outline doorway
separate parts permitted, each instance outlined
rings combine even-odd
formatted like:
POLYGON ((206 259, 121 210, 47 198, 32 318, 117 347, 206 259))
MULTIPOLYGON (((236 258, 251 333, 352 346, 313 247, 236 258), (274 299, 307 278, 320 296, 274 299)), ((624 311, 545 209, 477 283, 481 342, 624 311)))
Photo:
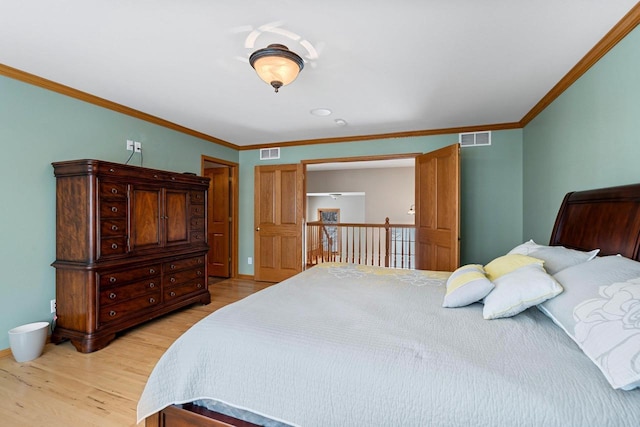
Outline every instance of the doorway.
POLYGON ((224 278, 237 277, 238 271, 237 249, 238 231, 238 164, 219 159, 202 156, 202 175, 211 179, 208 194, 207 239, 210 248, 208 255, 208 273, 210 277, 224 278))

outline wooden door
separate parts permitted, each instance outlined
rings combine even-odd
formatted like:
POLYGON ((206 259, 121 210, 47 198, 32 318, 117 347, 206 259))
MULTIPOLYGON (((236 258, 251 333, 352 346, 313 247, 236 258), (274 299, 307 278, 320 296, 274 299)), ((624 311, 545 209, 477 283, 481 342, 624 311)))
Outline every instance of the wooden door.
POLYGON ((460 213, 460 178, 459 143, 416 157, 415 175, 416 175, 415 195, 416 207, 416 268, 426 270, 454 271, 459 265, 459 235, 460 213))
POLYGON ((256 281, 279 282, 302 271, 302 246, 304 202, 303 166, 299 165, 291 165, 256 166, 255 171, 254 197, 255 205, 254 257, 255 265, 254 275, 256 281))
POLYGON ((230 277, 230 219, 231 215, 230 202, 230 167, 224 167, 208 168, 204 170, 204 175, 212 180, 209 188, 208 207, 208 242, 210 247, 208 255, 208 274, 212 276, 223 277, 230 277))

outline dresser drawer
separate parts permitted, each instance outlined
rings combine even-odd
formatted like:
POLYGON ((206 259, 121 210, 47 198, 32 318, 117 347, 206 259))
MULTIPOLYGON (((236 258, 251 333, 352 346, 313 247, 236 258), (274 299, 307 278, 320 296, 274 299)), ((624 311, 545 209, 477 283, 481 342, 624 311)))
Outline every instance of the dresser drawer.
POLYGON ((100 218, 126 218, 127 211, 126 213, 127 204, 126 200, 100 200, 100 218))
POLYGON ((169 289, 164 289, 164 303, 171 302, 171 300, 176 299, 189 294, 205 289, 205 281, 204 277, 199 279, 193 280, 178 286, 173 287, 169 289))
POLYGON ((194 243, 205 242, 205 235, 203 231, 194 231, 196 232, 191 232, 191 237, 190 235, 191 241, 190 239, 191 243, 194 243))
POLYGON ((199 266, 202 267, 204 266, 204 257, 193 257, 195 258, 190 258, 178 260, 167 262, 163 264, 164 272, 166 274, 176 271, 197 267, 199 266))
POLYGON ((110 256, 117 255, 121 255, 126 253, 126 237, 117 237, 113 238, 105 238, 101 239, 100 244, 100 257, 110 256))
POLYGON ((204 204, 205 198, 205 193, 202 191, 191 191, 190 194, 190 200, 192 204, 204 204))
POLYGON ((125 271, 104 273, 100 275, 99 279, 100 289, 133 281, 137 281, 146 279, 160 275, 160 264, 146 266, 131 269, 125 271))
POLYGON ((190 215, 192 218, 195 217, 204 217, 205 208, 204 205, 191 205, 190 208, 190 215))
POLYGON ((126 184, 110 182, 106 181, 101 181, 99 185, 99 194, 101 198, 126 198, 127 194, 127 186, 126 184))
POLYGON ((159 280, 153 278, 142 281, 132 283, 125 285, 117 286, 101 290, 99 299, 100 305, 109 305, 119 303, 126 300, 148 294, 156 293, 156 291, 160 289, 159 280))
POLYGON ((165 287, 169 287, 187 282, 187 281, 199 278, 204 278, 204 266, 202 267, 189 270, 185 270, 177 272, 171 272, 165 276, 163 283, 165 287))
POLYGON ((204 231, 205 223, 205 219, 202 217, 198 218, 191 218, 190 222, 191 230, 194 231, 204 231))
POLYGON ((106 306, 101 306, 99 312, 99 324, 101 325, 112 322, 127 316, 129 314, 135 313, 136 314, 148 308, 150 308, 159 304, 161 299, 161 294, 159 290, 158 291, 135 298, 127 300, 117 304, 106 306))
POLYGON ((120 236, 126 234, 126 219, 120 218, 108 218, 101 221, 100 226, 100 232, 102 237, 120 236))

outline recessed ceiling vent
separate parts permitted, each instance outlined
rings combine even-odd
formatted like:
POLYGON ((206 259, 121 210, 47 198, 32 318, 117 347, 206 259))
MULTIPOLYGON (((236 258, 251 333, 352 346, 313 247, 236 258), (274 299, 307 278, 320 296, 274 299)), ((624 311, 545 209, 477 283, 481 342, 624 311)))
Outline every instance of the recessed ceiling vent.
POLYGON ((487 146, 491 145, 491 131, 485 131, 481 132, 459 133, 459 142, 461 147, 487 146))
POLYGON ((260 160, 280 159, 280 149, 279 147, 277 148, 270 148, 260 149, 260 160))

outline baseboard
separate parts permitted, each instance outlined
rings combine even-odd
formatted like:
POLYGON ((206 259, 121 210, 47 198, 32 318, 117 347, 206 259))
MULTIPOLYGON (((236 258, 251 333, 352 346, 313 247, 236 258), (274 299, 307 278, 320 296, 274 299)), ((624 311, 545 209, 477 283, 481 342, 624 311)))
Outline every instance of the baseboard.
POLYGON ((237 278, 239 279, 248 280, 254 280, 254 276, 252 275, 238 274, 237 278))

